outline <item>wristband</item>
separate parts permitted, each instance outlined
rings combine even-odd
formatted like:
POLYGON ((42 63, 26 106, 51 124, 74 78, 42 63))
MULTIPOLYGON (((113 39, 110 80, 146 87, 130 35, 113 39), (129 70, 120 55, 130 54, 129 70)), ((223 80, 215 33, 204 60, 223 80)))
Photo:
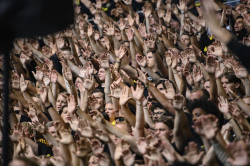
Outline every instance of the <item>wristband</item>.
POLYGON ((181 14, 186 14, 186 12, 181 12, 181 14))
POLYGON ((233 101, 237 102, 240 98, 239 96, 233 101))
POLYGON ((226 28, 226 25, 225 24, 220 27, 222 28, 226 28))
POLYGON ((116 63, 122 63, 117 61, 116 61, 116 63))
POLYGON ((83 56, 81 55, 78 56, 79 58, 83 56))
POLYGON ((47 110, 52 107, 54 106, 50 103, 51 104, 47 107, 46 108, 47 110))
POLYGON ((166 26, 166 28, 171 28, 171 24, 170 26, 166 26))

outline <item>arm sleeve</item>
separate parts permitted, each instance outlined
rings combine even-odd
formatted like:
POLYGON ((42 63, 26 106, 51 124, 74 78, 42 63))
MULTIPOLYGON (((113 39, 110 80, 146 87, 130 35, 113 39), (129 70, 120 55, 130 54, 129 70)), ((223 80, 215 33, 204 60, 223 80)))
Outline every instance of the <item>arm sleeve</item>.
POLYGON ((246 46, 239 43, 235 40, 234 41, 233 37, 227 45, 229 49, 231 49, 232 52, 235 53, 243 65, 248 71, 249 73, 250 71, 250 64, 249 66, 250 58, 250 48, 249 48, 246 46))

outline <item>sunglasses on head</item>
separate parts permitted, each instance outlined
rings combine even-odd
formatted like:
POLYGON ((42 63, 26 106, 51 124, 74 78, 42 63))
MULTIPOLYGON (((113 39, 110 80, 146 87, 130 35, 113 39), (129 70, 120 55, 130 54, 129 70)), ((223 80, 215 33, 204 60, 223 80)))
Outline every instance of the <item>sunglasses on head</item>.
POLYGON ((123 117, 116 117, 115 120, 116 121, 120 122, 125 121, 125 118, 123 117))

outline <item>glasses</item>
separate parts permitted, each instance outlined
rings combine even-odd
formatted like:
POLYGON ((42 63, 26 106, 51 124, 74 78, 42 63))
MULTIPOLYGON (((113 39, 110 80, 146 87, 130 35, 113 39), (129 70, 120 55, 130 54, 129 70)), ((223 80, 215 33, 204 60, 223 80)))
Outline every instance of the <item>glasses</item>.
POLYGON ((154 112, 153 115, 161 115, 165 113, 162 112, 154 112))
POLYGON ((123 117, 116 117, 115 120, 116 121, 120 122, 125 121, 125 118, 123 117))

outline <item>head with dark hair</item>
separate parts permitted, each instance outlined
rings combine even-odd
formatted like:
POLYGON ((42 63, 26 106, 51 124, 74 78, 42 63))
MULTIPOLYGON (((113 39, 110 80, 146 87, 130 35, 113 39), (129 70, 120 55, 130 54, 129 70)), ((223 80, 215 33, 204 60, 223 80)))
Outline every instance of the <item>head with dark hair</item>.
POLYGON ((155 134, 157 137, 164 136, 169 140, 171 140, 171 139, 173 135, 174 124, 173 120, 170 120, 172 119, 165 117, 167 116, 161 116, 160 118, 155 121, 155 126, 154 131, 155 129, 155 134))
POLYGON ((211 114, 217 116, 215 117, 219 117, 219 114, 220 112, 214 102, 209 100, 203 99, 196 100, 198 99, 196 99, 191 102, 190 102, 188 106, 188 110, 189 110, 193 117, 192 121, 194 122, 199 119, 203 115, 211 114))
MULTIPOLYGON (((103 110, 105 101, 104 97, 105 97, 103 92, 99 89, 95 89, 92 91, 92 95, 95 96, 98 101, 98 104, 100 105, 100 109, 101 107, 103 110)), ((102 109, 101 111, 103 111, 102 109)))
POLYGON ((65 123, 69 123, 69 122, 71 119, 70 112, 68 112, 68 107, 69 106, 65 105, 60 109, 59 114, 61 116, 65 123))
POLYGON ((167 116, 170 114, 169 111, 164 108, 161 104, 154 102, 152 102, 153 117, 153 119, 154 121, 158 119, 162 116, 164 115, 167 116))
POLYGON ((233 92, 237 93, 238 89, 239 89, 241 84, 241 80, 239 78, 238 79, 234 73, 226 73, 222 75, 221 80, 223 87, 226 91, 227 92, 226 88, 228 88, 232 90, 233 92))
POLYGON ((181 42, 186 46, 184 47, 188 47, 191 43, 191 40, 189 34, 187 33, 183 33, 181 37, 181 42))
POLYGON ((209 93, 206 89, 202 88, 199 88, 192 90, 190 96, 190 100, 198 99, 202 99, 207 100, 210 98, 210 94, 209 93))
POLYGON ((244 30, 245 27, 243 26, 245 26, 243 17, 240 15, 236 18, 234 26, 234 29, 236 33, 241 31, 244 30))
POLYGON ((166 89, 166 85, 165 82, 168 81, 171 83, 176 93, 176 88, 174 84, 171 80, 163 79, 162 79, 155 85, 158 90, 162 93, 165 93, 166 89))

